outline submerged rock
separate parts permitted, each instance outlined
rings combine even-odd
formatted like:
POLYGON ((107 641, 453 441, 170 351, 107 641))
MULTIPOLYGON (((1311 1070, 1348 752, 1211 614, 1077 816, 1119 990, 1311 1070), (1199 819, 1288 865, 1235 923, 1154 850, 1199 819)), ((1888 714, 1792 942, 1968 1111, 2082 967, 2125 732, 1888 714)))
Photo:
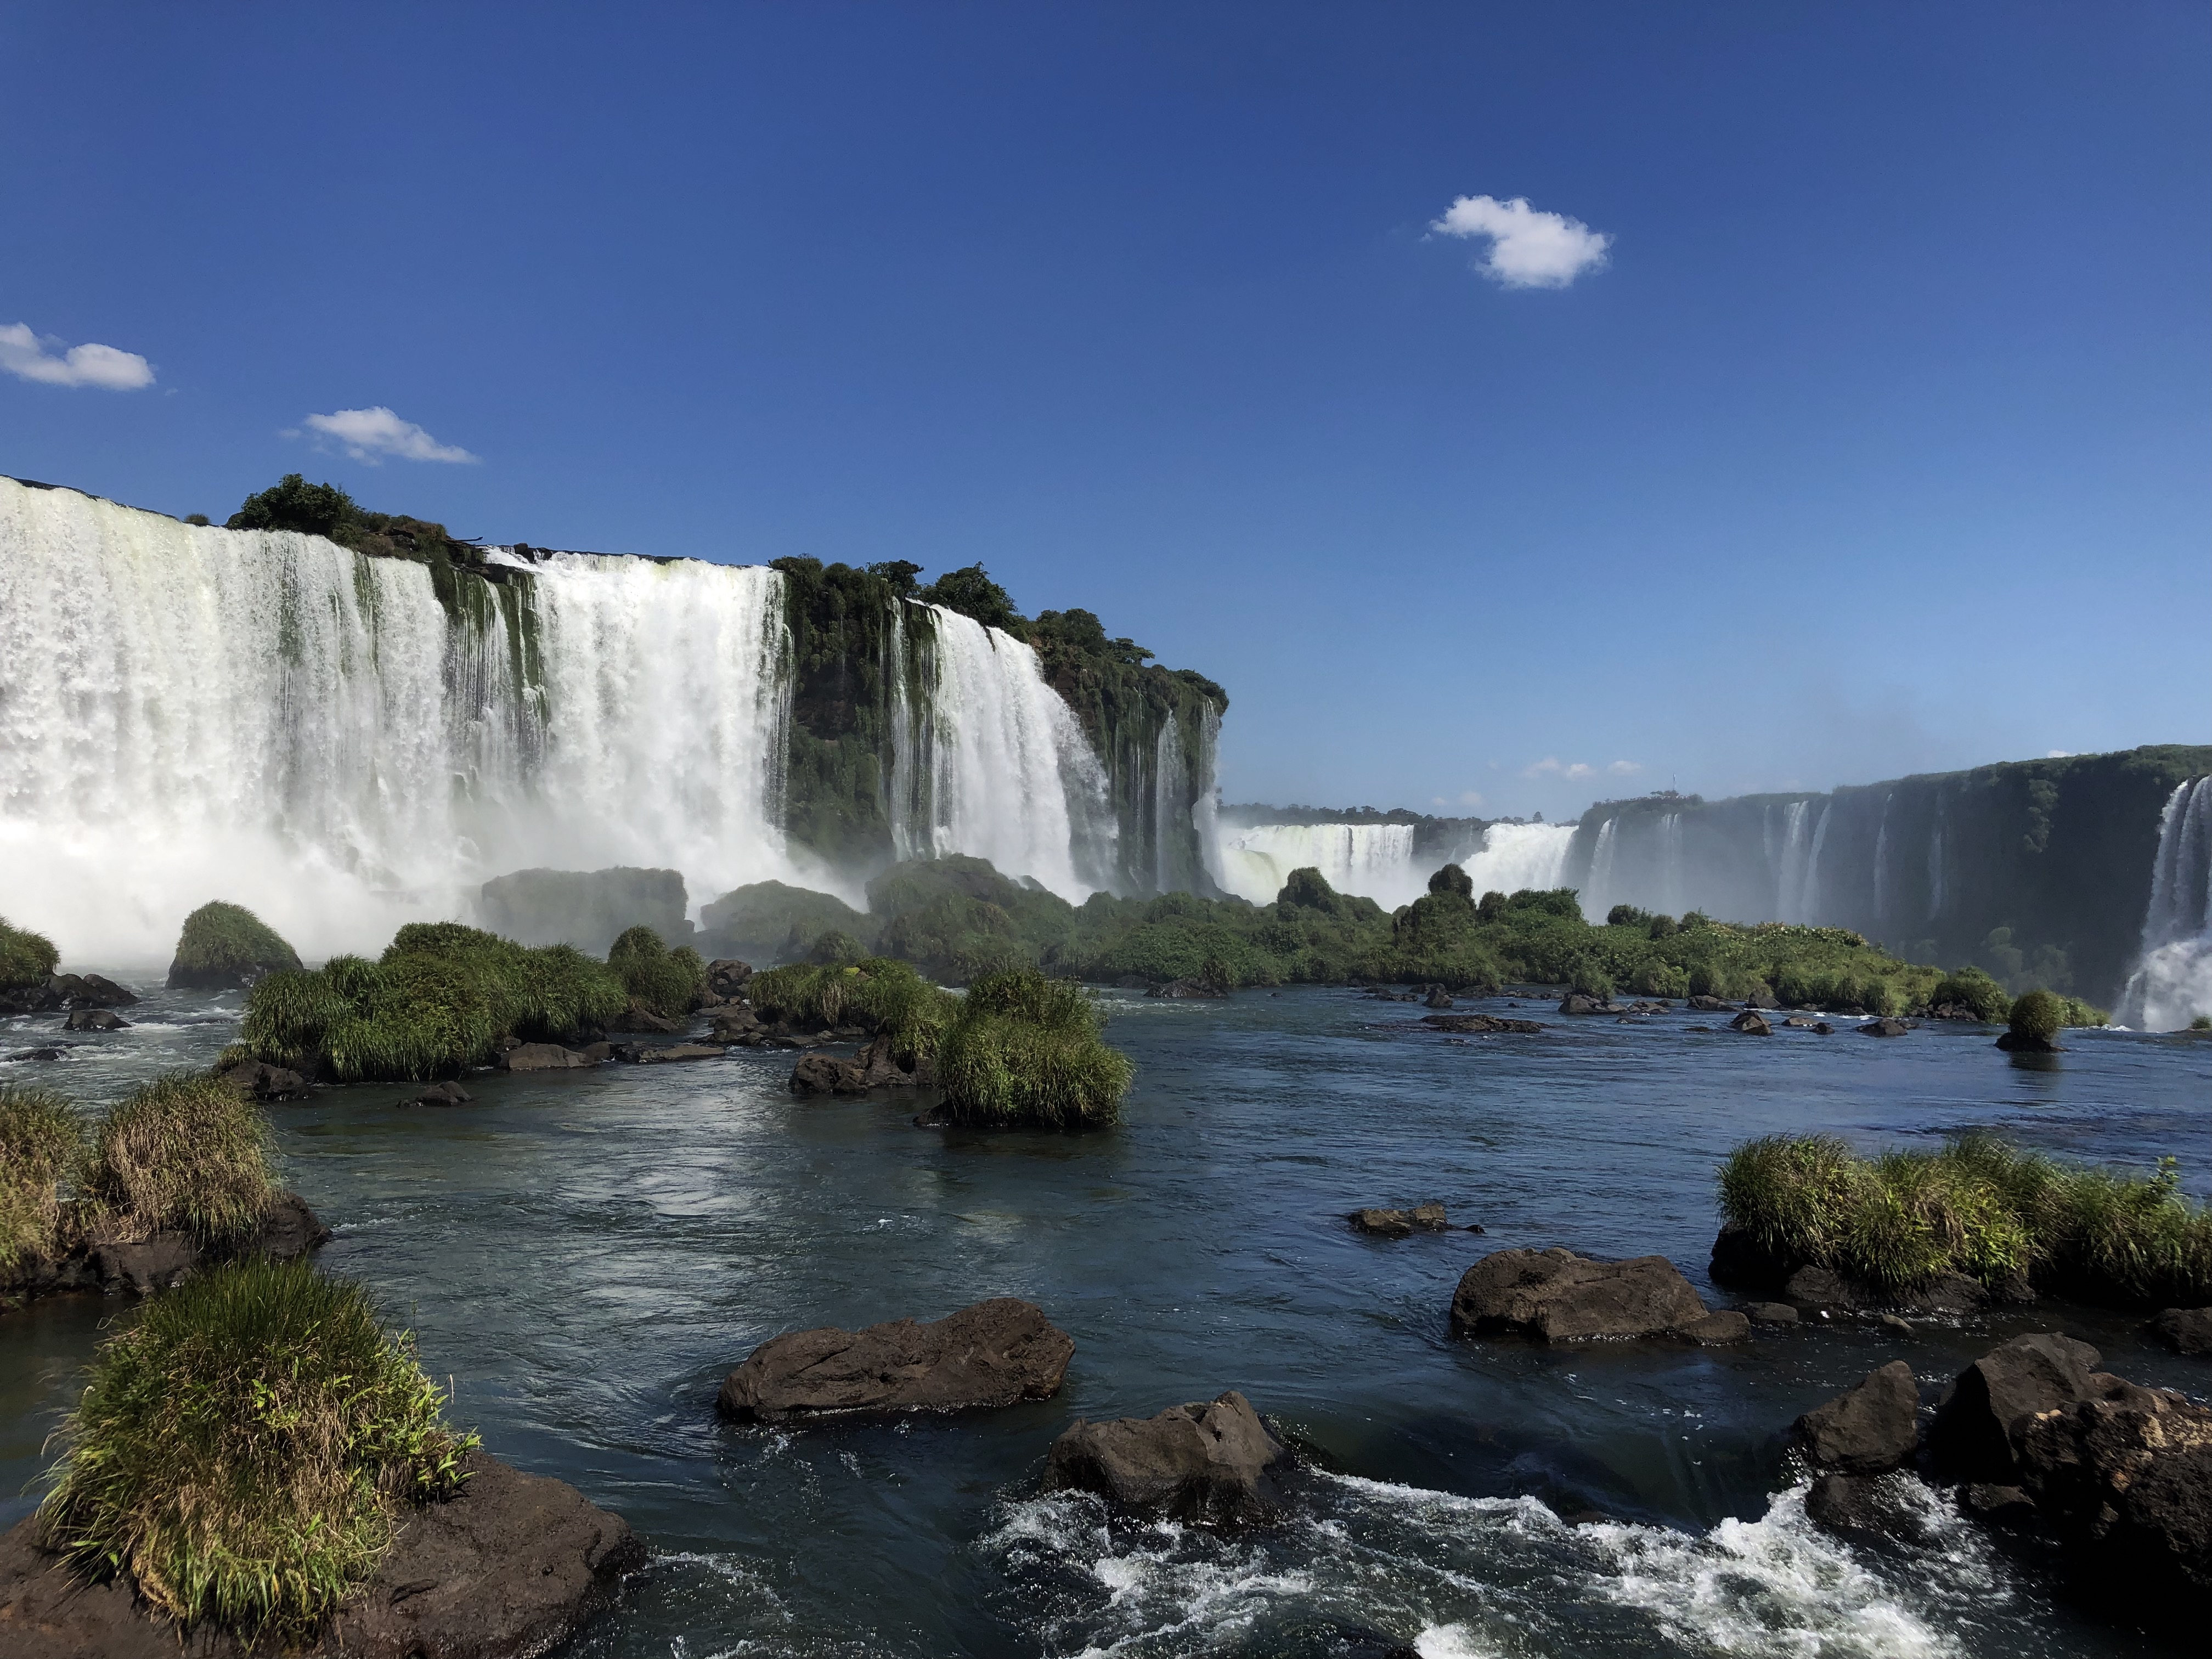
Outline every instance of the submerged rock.
POLYGON ((431 1083, 408 1100, 399 1103, 402 1106, 413 1105, 428 1107, 453 1107, 471 1103, 473 1097, 457 1083, 450 1081, 431 1083))
POLYGON ((1288 1463, 1291 1455, 1241 1393, 1231 1390, 1208 1402, 1192 1402, 1170 1408, 1151 1419, 1124 1419, 1097 1423, 1079 1419, 1054 1442, 1048 1456, 1044 1489, 1092 1491, 1130 1508, 1179 1521, 1220 1524, 1264 1522, 1278 1509, 1270 1473, 1288 1463))
POLYGON ((641 1064, 658 1064, 722 1058, 726 1052, 724 1046, 712 1043, 686 1042, 668 1046, 641 1048, 635 1054, 635 1062, 641 1064))
POLYGON ((2151 1332, 2175 1352, 2185 1355, 2212 1354, 2212 1308, 2185 1309, 2173 1308, 2163 1310, 2151 1323, 2151 1332))
POLYGON ((1792 1431, 1809 1461, 1819 1467, 1852 1475, 1875 1475, 1897 1469, 1911 1461, 1917 1447, 1918 1391, 1910 1364, 1899 1359, 1879 1368, 1852 1388, 1798 1418, 1792 1431))
MULTIPOLYGON (((468 1458, 469 1477, 453 1499, 406 1510, 373 1579, 344 1603, 319 1640, 301 1651, 304 1659, 508 1659, 544 1652, 577 1633, 592 1613, 614 1601, 623 1578, 646 1565, 646 1549, 621 1517, 598 1508, 565 1482, 527 1474, 478 1451, 468 1458)), ((78 1577, 44 1547, 35 1515, 0 1538, 0 1624, 9 1659, 232 1659, 254 1650, 224 1632, 203 1626, 185 1636, 118 1578, 94 1583, 78 1577)))
POLYGON ((1495 1252, 1466 1270, 1451 1301, 1450 1322, 1454 1334, 1517 1334, 1549 1342, 1596 1338, 1639 1338, 1675 1334, 1705 1342, 1737 1340, 1748 1334, 1748 1323, 1740 1313, 1711 1313, 1689 1282, 1665 1258, 1655 1255, 1616 1261, 1582 1257, 1560 1247, 1545 1250, 1515 1249, 1495 1252))
POLYGON ((250 1059, 242 1059, 216 1071, 216 1079, 252 1098, 264 1102, 305 1098, 311 1091, 307 1080, 298 1072, 250 1059))
POLYGON ((1185 979, 1152 987, 1146 993, 1149 997, 1164 999, 1225 999, 1231 994, 1227 988, 1203 981, 1185 979))
POLYGON ((1698 994, 1688 997, 1684 1006, 1689 1011, 1705 1012, 1727 1012, 1735 1006, 1719 998, 1705 994, 1698 994))
POLYGON ((1348 1218, 1356 1231, 1385 1237, 1403 1237, 1416 1231, 1445 1231, 1449 1226, 1444 1206, 1439 1202, 1431 1202, 1410 1208, 1364 1208, 1350 1212, 1348 1218))
POLYGON ((1422 1017, 1422 1024, 1431 1029, 1445 1032, 1475 1034, 1504 1033, 1531 1034, 1542 1031, 1545 1028, 1539 1022, 1477 1014, 1433 1014, 1422 1017))
POLYGON ((1905 1021, 1893 1017, 1882 1017, 1865 1022, 1857 1028, 1860 1033, 1881 1037, 1896 1037, 1904 1036, 1914 1028, 1905 1021))
POLYGON ((928 1324, 905 1318, 851 1331, 832 1327, 788 1334, 763 1343, 726 1378, 717 1399, 720 1411, 742 1420, 782 1421, 817 1415, 1004 1407, 1056 1394, 1075 1346, 1033 1303, 1004 1297, 975 1304, 928 1324))

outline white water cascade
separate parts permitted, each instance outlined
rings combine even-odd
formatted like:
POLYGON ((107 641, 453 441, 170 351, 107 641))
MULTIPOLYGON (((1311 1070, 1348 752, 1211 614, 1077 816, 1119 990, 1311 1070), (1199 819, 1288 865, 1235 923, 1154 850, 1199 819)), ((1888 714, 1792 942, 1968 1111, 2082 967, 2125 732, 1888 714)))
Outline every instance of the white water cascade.
POLYGON ((2145 1030, 2178 1030, 2199 1015, 2212 1015, 2212 778, 2200 777, 2183 782, 2173 790, 2163 810, 2139 960, 2126 985, 2118 1015, 2121 1023, 2145 1030))
POLYGON ((1429 878, 1446 862, 1459 862, 1471 878, 1475 893, 1557 886, 1573 833, 1572 825, 1490 824, 1474 846, 1421 857, 1415 849, 1415 825, 1316 823, 1224 826, 1218 833, 1218 878, 1225 890, 1255 903, 1273 902, 1292 869, 1314 866, 1340 892, 1369 897, 1389 910, 1411 902, 1426 891, 1429 878))
POLYGON ((1460 861, 1473 883, 1473 891, 1478 896, 1492 890, 1510 894, 1526 889, 1546 890, 1559 887, 1574 829, 1572 824, 1493 823, 1485 830, 1480 847, 1460 861))

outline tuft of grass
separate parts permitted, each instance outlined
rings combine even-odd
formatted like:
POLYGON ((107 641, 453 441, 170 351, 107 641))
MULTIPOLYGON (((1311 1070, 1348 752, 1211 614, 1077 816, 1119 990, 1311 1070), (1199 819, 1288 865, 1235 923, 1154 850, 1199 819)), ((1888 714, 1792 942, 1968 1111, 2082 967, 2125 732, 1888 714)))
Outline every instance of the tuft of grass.
POLYGON ((2009 1028, 2012 1036, 2036 1042, 2047 1042, 2053 1039, 2066 1022, 2067 1007, 2060 999, 2047 990, 2033 990, 2021 995, 2012 1004, 2009 1012, 2009 1028))
POLYGON ((1050 979, 1030 968, 988 975, 974 982, 939 1041, 936 1073, 945 1107, 957 1121, 995 1125, 1024 1124, 1065 1129, 1098 1127, 1114 1123, 1134 1075, 1129 1058, 1103 1042, 1098 1006, 1075 981, 1050 979))
POLYGON ((48 1543, 92 1575, 125 1574, 155 1607, 186 1626, 206 1622, 282 1644, 302 1644, 374 1571, 402 1504, 450 1495, 465 1478, 461 1461, 478 1441, 444 1423, 447 1395, 423 1374, 407 1333, 387 1334, 360 1286, 322 1276, 308 1262, 253 1260, 222 1266, 152 1300, 134 1324, 105 1341, 92 1362, 88 1388, 59 1434, 63 1448, 40 1514, 48 1543))
POLYGON ((218 901, 202 905, 185 920, 167 980, 172 987, 216 987, 239 984, 274 971, 299 969, 301 962, 291 945, 252 911, 236 904, 218 901))
POLYGON ((54 973, 58 962, 58 952, 50 939, 35 932, 14 927, 0 916, 0 992, 41 986, 54 973))
POLYGON ((1936 981, 1928 998, 1930 1006, 1948 1003, 1971 1009, 1978 1019, 1985 1024, 1999 1024, 2008 1018, 2011 1000, 2000 985, 1982 969, 1970 965, 1955 970, 1936 981))
POLYGON ((746 994, 763 1018, 796 1024, 857 1024, 872 1031, 890 1034, 902 1061, 929 1057, 937 1052, 942 1031, 960 1005, 958 1000, 927 981, 905 963, 887 958, 870 958, 850 963, 794 964, 756 974, 747 984, 746 994))
POLYGON ((1937 1151, 1895 1151, 1866 1160, 1833 1136, 1766 1137, 1736 1147, 1718 1170, 1720 1206, 1725 1218, 1781 1258, 1828 1267, 1888 1291, 1911 1290, 1951 1272, 1996 1284, 2022 1275, 2079 1299, 2124 1305, 2154 1302, 2197 1306, 2212 1298, 2212 1212, 2180 1194, 2175 1162, 2169 1158, 2149 1176, 2066 1164, 1978 1133, 1952 1139, 1937 1151))
POLYGON ((705 987, 705 965, 696 951, 687 945, 671 950, 658 933, 649 927, 638 926, 628 929, 615 940, 609 951, 608 966, 622 981, 629 997, 653 1013, 667 1018, 680 1018, 697 1007, 705 987))
POLYGON ((208 1074, 174 1073, 148 1084, 111 1109, 99 1125, 78 1188, 94 1210, 93 1223, 112 1237, 144 1237, 162 1230, 189 1231, 210 1244, 236 1240, 255 1231, 275 1190, 265 1121, 257 1106, 208 1074))
POLYGON ((76 1115, 60 1096, 42 1089, 0 1085, 0 1268, 10 1268, 34 1257, 51 1257, 59 1253, 62 1185, 76 1175, 84 1156, 84 1133, 76 1115))

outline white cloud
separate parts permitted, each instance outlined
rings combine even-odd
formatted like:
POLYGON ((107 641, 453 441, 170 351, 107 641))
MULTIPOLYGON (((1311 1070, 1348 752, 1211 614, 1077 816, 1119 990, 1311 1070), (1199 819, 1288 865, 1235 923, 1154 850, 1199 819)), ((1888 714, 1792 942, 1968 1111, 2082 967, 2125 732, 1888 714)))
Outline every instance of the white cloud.
POLYGON ((1644 769, 1643 764, 1626 760, 1616 760, 1609 764, 1607 769, 1612 773, 1623 775, 1633 775, 1644 769))
POLYGON ((1584 272, 1603 267, 1612 237, 1565 215, 1534 210, 1524 198, 1503 202, 1488 195, 1460 197, 1430 228, 1432 232, 1458 237, 1490 239, 1490 252, 1474 267, 1506 288, 1565 288, 1584 272))
POLYGON ((1552 775, 1568 780, 1581 780, 1595 776, 1596 769, 1589 763, 1564 763, 1555 757, 1547 757, 1523 769, 1522 775, 1528 778, 1552 775))
POLYGON ((2045 758, 2054 758, 2070 757, 2073 751, 2053 749, 2046 751, 2045 758))
POLYGON ((420 426, 400 418, 390 407, 376 406, 306 416, 305 426, 337 442, 349 458, 377 465, 386 455, 418 461, 474 464, 481 459, 460 447, 440 444, 420 426))
POLYGON ((86 343, 54 354, 63 343, 50 337, 42 341, 27 325, 0 325, 0 368, 26 380, 66 386, 94 386, 112 390, 138 389, 152 383, 155 376, 145 357, 103 344, 86 343))

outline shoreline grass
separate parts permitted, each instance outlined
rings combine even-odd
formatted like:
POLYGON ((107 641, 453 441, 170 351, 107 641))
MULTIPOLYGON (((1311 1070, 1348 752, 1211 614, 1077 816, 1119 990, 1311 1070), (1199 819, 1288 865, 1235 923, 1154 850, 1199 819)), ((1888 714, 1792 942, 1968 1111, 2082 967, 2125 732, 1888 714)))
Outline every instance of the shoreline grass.
POLYGON ((111 1109, 96 1127, 90 1152, 76 1179, 85 1211, 80 1224, 112 1241, 144 1237, 165 1230, 187 1231, 210 1245, 234 1242, 254 1232, 276 1190, 267 1122, 258 1107, 228 1085, 205 1074, 173 1073, 146 1085, 111 1109))
POLYGON ((970 987, 939 1042, 936 1070, 945 1109, 955 1121, 977 1125, 1027 1125, 1071 1130, 1107 1127, 1118 1120, 1120 1103, 1133 1081, 1133 1063, 1102 1040, 1103 1018, 1096 1004, 1077 981, 1048 979, 1033 968, 982 976, 970 987))
POLYGON ((63 1097, 44 1089, 0 1085, 0 1269, 13 1269, 27 1261, 59 1254, 63 1184, 74 1179, 83 1162, 86 1148, 83 1127, 63 1097))

